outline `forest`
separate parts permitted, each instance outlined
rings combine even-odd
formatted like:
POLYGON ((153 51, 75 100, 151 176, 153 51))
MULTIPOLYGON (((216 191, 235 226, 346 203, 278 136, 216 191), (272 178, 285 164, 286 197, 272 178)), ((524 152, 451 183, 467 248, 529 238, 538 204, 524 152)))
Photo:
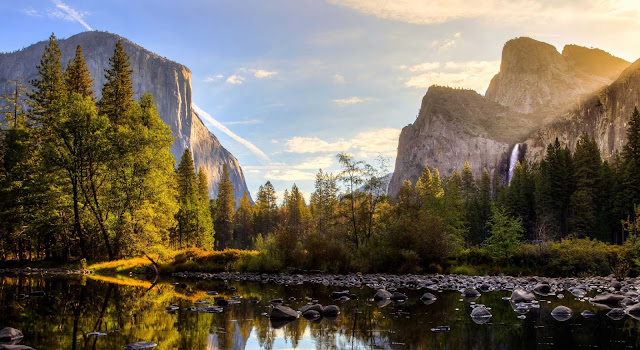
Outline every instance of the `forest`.
POLYGON ((93 81, 79 45, 74 59, 63 65, 56 39, 52 34, 38 67, 38 78, 27 83, 17 77, 12 83, 12 92, 2 96, 2 123, 0 133, 0 261, 45 261, 62 264, 110 261, 151 255, 161 260, 177 255, 213 255, 226 252, 233 264, 225 267, 245 271, 279 271, 287 268, 341 272, 368 272, 541 273, 553 275, 638 273, 640 245, 636 235, 640 229, 640 112, 630 112, 626 143, 613 162, 603 160, 597 144, 589 134, 582 135, 573 151, 556 139, 541 162, 523 160, 516 165, 512 180, 506 186, 498 173, 473 174, 468 162, 448 176, 441 176, 437 168, 426 167, 415 185, 407 180, 393 199, 386 194, 387 159, 381 158, 373 165, 343 153, 336 156, 342 170, 337 175, 318 170, 314 190, 308 203, 295 184, 279 199, 270 181, 260 186, 254 206, 247 194, 236 204, 228 171, 225 167, 216 198, 209 198, 206 171, 195 168, 192 154, 187 148, 177 164, 169 150, 174 140, 170 128, 161 121, 152 94, 134 95, 128 58, 120 42, 115 46, 99 101, 92 90, 93 81))

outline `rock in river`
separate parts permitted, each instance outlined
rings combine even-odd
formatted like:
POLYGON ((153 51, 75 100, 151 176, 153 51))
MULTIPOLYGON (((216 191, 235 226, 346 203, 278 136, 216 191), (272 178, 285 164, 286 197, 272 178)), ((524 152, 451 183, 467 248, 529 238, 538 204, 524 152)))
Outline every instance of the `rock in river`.
POLYGON ((273 307, 271 311, 270 318, 276 320, 293 320, 298 318, 299 314, 294 310, 289 307, 281 305, 278 305, 273 307))
POLYGON ((23 335, 21 331, 17 329, 9 327, 7 327, 0 330, 0 344, 16 344, 20 342, 23 338, 23 335))
POLYGON ((552 317, 557 320, 560 321, 565 321, 569 320, 572 316, 572 310, 569 308, 565 306, 557 306, 551 313, 552 317))
POLYGON ((314 304, 310 305, 306 305, 304 306, 300 309, 300 313, 303 314, 310 310, 314 310, 321 314, 323 313, 323 306, 320 304, 314 304))
POLYGON ((480 296, 481 295, 475 288, 469 287, 462 292, 462 295, 466 298, 476 298, 480 296))
POLYGON ((336 317, 340 314, 340 310, 338 306, 334 305, 328 305, 323 308, 323 315, 326 317, 336 317))
POLYGON ((129 350, 135 350, 151 348, 152 348, 156 346, 158 344, 149 342, 141 341, 142 342, 137 342, 128 344, 124 346, 124 349, 129 350))
POLYGON ((404 294, 399 292, 394 292, 391 297, 390 299, 395 301, 406 300, 409 298, 404 294))
POLYGON ((375 302, 376 301, 383 300, 387 300, 391 299, 392 295, 390 292, 384 289, 378 289, 374 297, 375 302))
POLYGON ((535 295, 520 288, 518 288, 513 290, 511 297, 511 301, 515 303, 524 303, 531 302, 535 300, 535 295))
POLYGON ((492 315, 484 305, 477 305, 479 306, 474 307, 471 313, 471 317, 474 318, 488 318, 492 317, 492 315))

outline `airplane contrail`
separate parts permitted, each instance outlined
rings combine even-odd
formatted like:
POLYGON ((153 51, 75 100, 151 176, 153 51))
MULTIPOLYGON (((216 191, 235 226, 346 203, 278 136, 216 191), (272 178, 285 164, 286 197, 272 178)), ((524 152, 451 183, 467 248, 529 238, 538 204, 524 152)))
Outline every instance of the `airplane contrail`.
POLYGON ((249 141, 239 136, 233 132, 220 122, 216 120, 203 110, 196 105, 197 104, 192 103, 192 107, 196 113, 218 129, 246 147, 262 159, 270 163, 269 157, 255 145, 249 141))

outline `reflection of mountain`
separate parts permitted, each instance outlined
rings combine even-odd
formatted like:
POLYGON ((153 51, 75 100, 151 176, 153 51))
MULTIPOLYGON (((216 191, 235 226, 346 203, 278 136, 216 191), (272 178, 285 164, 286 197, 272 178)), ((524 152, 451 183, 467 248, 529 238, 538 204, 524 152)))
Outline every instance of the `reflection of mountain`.
POLYGON ((247 341, 252 331, 252 327, 249 328, 249 332, 245 336, 241 330, 239 325, 237 321, 233 319, 233 336, 231 340, 232 347, 228 348, 228 347, 221 346, 219 337, 217 333, 209 334, 207 342, 206 350, 228 350, 226 349, 235 350, 241 350, 245 349, 247 341))

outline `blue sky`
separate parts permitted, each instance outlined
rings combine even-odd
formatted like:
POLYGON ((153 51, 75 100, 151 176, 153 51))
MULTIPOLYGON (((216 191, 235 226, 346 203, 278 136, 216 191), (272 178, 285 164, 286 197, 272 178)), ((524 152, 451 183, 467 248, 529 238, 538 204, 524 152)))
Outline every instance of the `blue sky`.
POLYGON ((423 95, 431 84, 467 87, 483 94, 492 76, 498 72, 502 46, 509 39, 525 35, 553 44, 559 49, 570 43, 599 48, 630 61, 640 58, 640 5, 637 0, 570 0, 561 2, 549 0, 254 0, 110 1, 68 0, 6 1, 0 14, 0 52, 12 51, 46 39, 51 32, 62 38, 90 29, 107 31, 121 35, 160 55, 185 65, 192 70, 193 102, 229 130, 254 145, 254 149, 234 139, 205 120, 210 128, 241 163, 250 189, 253 193, 269 178, 280 192, 295 183, 308 194, 313 190, 313 177, 319 168, 333 172, 338 170, 335 154, 344 150, 370 162, 379 154, 390 157, 392 170, 400 129, 415 119, 423 95))

